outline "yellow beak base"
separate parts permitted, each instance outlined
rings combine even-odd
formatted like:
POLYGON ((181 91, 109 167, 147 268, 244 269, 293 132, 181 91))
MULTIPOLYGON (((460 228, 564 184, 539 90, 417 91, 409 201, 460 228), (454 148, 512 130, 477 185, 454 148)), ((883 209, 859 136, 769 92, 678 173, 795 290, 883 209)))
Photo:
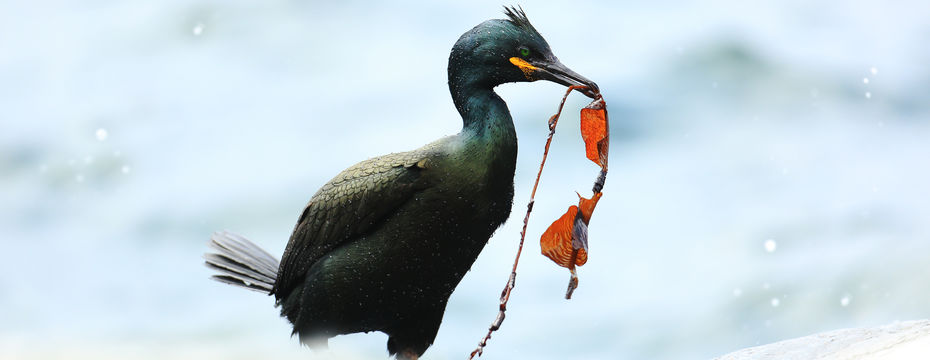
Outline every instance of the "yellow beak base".
POLYGON ((509 60, 512 64, 518 67, 523 73, 527 80, 531 81, 535 80, 532 75, 536 71, 540 69, 532 65, 523 59, 516 57, 511 57, 509 60))

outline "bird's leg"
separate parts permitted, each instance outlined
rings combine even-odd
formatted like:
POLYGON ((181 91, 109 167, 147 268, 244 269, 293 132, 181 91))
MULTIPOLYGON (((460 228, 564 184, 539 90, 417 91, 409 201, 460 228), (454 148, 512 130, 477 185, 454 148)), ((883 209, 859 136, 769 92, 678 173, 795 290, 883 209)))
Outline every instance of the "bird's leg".
POLYGON ((313 337, 301 338, 301 341, 309 347, 314 350, 324 351, 329 350, 328 342, 328 338, 321 336, 317 337, 313 337))
POLYGON ((396 359, 399 360, 418 360, 418 356, 416 351, 409 349, 404 349, 406 350, 399 351, 396 355, 396 359))

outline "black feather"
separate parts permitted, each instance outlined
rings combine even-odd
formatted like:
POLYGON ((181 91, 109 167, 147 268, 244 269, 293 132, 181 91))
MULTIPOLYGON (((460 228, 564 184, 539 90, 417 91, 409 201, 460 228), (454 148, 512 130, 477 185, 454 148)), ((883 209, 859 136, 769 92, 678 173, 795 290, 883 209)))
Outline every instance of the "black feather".
POLYGON ((504 6, 504 12, 508 17, 510 22, 515 25, 531 31, 536 32, 535 28, 531 24, 521 6, 509 6, 511 7, 504 6))

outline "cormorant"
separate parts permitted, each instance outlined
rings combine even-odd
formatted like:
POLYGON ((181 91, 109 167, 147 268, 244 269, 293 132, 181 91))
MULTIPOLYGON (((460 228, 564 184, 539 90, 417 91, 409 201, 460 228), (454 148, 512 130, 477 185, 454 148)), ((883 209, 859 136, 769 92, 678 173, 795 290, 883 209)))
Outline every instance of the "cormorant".
POLYGON ((388 334, 387 351, 399 359, 417 359, 434 342, 449 297, 497 228, 505 222, 511 212, 517 143, 513 121, 505 103, 492 89, 502 83, 547 80, 567 86, 584 85, 590 88, 582 92, 593 98, 598 86, 559 63, 546 41, 530 23, 521 8, 505 8, 506 20, 487 20, 462 35, 452 48, 448 68, 448 84, 454 103, 464 122, 460 133, 440 139, 415 150, 376 157, 349 167, 327 183, 311 198, 299 218, 280 262, 241 236, 226 232, 213 234, 211 245, 218 253, 205 255, 207 265, 219 272, 213 279, 274 295, 283 317, 293 324, 293 331, 305 345, 325 345, 328 338, 342 334, 377 331, 388 334))

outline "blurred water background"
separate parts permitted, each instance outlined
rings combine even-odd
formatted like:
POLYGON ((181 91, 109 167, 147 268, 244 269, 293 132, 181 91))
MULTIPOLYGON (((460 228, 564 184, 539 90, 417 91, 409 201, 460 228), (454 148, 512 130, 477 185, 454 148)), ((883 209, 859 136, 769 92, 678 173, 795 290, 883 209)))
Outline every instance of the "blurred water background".
MULTIPOLYGON (((591 255, 573 300, 562 299, 569 273, 538 254, 538 236, 595 178, 597 167, 584 159, 576 111, 588 101, 578 94, 569 99, 542 182, 507 320, 487 348, 486 359, 705 359, 745 347, 837 328, 867 326, 930 316, 930 51, 930 3, 923 1, 723 1, 702 2, 522 2, 527 14, 566 65, 599 83, 609 104, 612 135, 611 173, 590 229, 591 255)), ((446 86, 447 53, 460 34, 487 18, 502 18, 499 1, 439 2, 188 1, 126 2, 98 0, 0 3, 0 340, 0 359, 226 359, 385 358, 385 335, 377 333, 335 337, 327 354, 301 348, 268 297, 211 282, 200 257, 211 231, 227 229, 242 233, 279 255, 303 206, 316 189, 343 168, 368 157, 412 149, 461 128, 446 86)), ((494 236, 450 300, 442 327, 427 359, 462 359, 473 349, 492 319, 515 252, 519 226, 544 143, 548 116, 553 113, 564 88, 548 82, 499 86, 513 113, 520 143, 513 216, 494 236)))

